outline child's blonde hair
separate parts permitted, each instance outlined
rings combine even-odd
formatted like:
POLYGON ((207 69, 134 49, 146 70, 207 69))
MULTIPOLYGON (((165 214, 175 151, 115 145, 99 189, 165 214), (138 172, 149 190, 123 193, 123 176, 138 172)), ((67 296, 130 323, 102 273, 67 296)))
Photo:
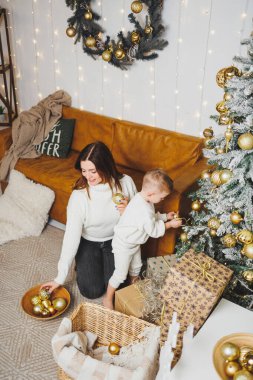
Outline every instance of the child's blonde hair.
POLYGON ((159 191, 165 191, 172 192, 173 190, 173 182, 171 178, 169 176, 163 169, 157 168, 158 169, 153 169, 149 171, 147 171, 143 178, 142 189, 145 190, 151 187, 155 187, 159 189, 159 191))

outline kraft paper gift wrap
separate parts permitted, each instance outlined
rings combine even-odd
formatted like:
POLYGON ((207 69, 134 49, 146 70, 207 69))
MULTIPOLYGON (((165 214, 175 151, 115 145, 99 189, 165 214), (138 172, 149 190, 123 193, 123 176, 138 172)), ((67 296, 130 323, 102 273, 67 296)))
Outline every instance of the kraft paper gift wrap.
MULTIPOLYGON (((133 284, 117 291, 116 290, 115 297, 115 310, 123 313, 127 315, 131 315, 136 317, 139 318, 143 318, 144 297, 137 286, 137 284, 133 284)), ((147 280, 141 280, 144 281, 149 281, 147 280)))
POLYGON ((174 264, 175 260, 175 256, 171 255, 165 255, 167 256, 162 256, 152 257, 147 259, 147 264, 146 275, 148 278, 152 278, 157 273, 162 273, 167 274, 170 268, 170 266, 174 264))

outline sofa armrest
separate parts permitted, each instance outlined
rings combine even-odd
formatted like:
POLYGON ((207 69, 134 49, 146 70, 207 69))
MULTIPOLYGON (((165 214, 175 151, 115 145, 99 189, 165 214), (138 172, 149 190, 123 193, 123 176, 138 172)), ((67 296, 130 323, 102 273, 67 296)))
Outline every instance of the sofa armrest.
POLYGON ((0 160, 2 159, 6 151, 8 150, 12 143, 12 135, 11 128, 6 128, 1 130, 0 131, 0 160))

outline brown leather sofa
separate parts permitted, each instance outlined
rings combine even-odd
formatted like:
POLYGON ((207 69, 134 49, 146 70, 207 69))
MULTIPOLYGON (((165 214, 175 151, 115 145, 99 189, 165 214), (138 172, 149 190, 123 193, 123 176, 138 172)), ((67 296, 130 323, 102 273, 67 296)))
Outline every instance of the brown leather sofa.
MULTIPOLYGON (((62 223, 66 223, 66 208, 73 184, 80 175, 78 171, 74 169, 74 164, 80 150, 87 144, 97 140, 103 141, 111 150, 119 170, 131 176, 135 182, 138 189, 140 188, 143 175, 147 170, 158 167, 165 169, 174 181, 174 192, 157 207, 160 212, 177 211, 183 216, 188 215, 190 202, 186 195, 193 187, 200 174, 206 167, 206 161, 202 156, 202 139, 195 137, 161 129, 99 115, 70 107, 63 107, 63 118, 76 118, 76 123, 70 155, 64 159, 51 157, 44 155, 35 159, 19 159, 15 169, 23 173, 30 179, 47 186, 55 191, 56 197, 50 213, 51 218, 62 223)), ((160 255, 172 254, 174 250, 177 231, 171 228, 162 238, 149 240, 142 250, 145 257, 160 255)), ((0 159, 11 144, 11 129, 0 130, 0 159)))

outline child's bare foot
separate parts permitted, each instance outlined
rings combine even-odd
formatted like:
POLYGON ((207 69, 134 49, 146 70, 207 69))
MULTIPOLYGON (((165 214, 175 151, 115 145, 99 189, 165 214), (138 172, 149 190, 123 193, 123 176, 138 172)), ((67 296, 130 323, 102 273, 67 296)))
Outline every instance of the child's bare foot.
POLYGON ((140 281, 140 276, 129 276, 130 282, 130 284, 133 284, 139 281, 140 281))
POLYGON ((110 300, 109 300, 105 297, 103 297, 102 302, 103 306, 111 310, 114 310, 113 302, 110 300))

